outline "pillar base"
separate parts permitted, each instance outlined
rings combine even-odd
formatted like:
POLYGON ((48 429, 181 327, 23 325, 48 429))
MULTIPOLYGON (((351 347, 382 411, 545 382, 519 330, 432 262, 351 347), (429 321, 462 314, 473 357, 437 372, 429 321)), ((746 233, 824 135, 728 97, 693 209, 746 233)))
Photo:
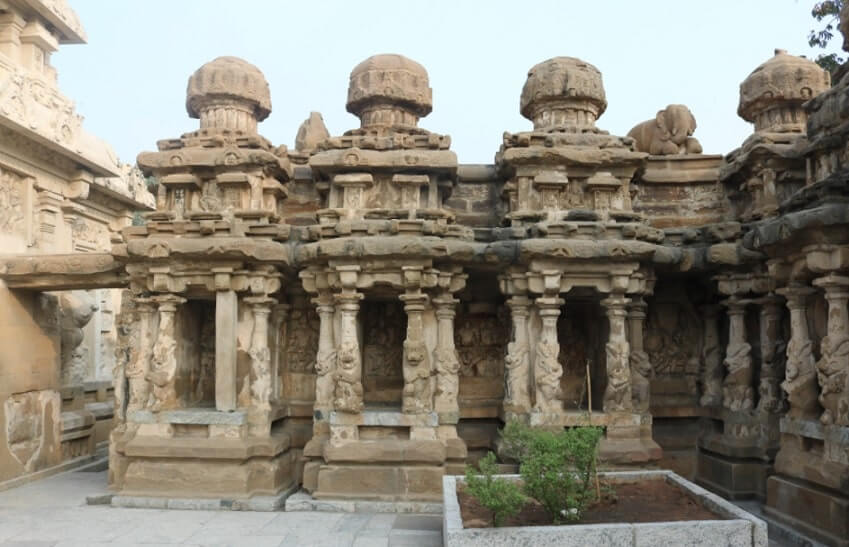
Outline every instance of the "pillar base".
POLYGON ((295 485, 298 474, 298 460, 301 450, 291 448, 292 435, 281 428, 266 436, 249 436, 245 413, 237 412, 228 413, 199 409, 186 409, 159 413, 140 411, 128 413, 128 422, 124 430, 114 433, 110 451, 110 481, 116 496, 127 498, 146 497, 165 499, 214 499, 243 500, 258 496, 278 496, 295 485))
POLYGON ((766 515, 782 523, 797 529, 811 538, 835 547, 849 547, 849 497, 838 492, 824 488, 815 484, 801 481, 780 475, 772 475, 767 480, 767 492, 766 503, 763 508, 766 515))
POLYGON ((767 478, 773 471, 772 462, 750 458, 737 458, 708 451, 702 448, 698 452, 697 468, 695 482, 708 489, 717 493, 725 498, 734 500, 755 498, 763 502, 766 498, 766 484, 767 478))

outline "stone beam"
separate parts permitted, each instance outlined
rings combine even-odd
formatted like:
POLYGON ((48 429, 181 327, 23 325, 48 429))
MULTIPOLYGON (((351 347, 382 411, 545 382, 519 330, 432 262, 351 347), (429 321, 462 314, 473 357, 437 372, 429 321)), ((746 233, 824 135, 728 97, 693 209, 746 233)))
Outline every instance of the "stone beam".
POLYGON ((123 288, 129 285, 129 277, 120 262, 116 261, 112 255, 107 253, 76 253, 72 254, 40 255, 12 255, 0 256, 0 277, 10 289, 22 289, 44 291, 111 288, 123 288))

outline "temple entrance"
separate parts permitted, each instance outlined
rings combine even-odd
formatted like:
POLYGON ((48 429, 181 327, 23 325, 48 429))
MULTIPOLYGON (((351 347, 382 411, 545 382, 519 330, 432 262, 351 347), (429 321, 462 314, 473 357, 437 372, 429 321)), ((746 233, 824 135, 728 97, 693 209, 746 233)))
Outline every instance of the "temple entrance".
POLYGON ((406 336, 407 318, 402 302, 396 298, 392 300, 365 300, 360 311, 362 328, 363 381, 364 401, 368 407, 401 407, 402 393, 404 385, 402 364, 403 360, 403 343, 406 336))
POLYGON ((608 324, 600 304, 598 294, 591 290, 583 291, 574 288, 569 295, 558 319, 557 327, 560 350, 558 358, 563 370, 561 380, 564 408, 568 410, 588 410, 588 400, 586 372, 588 363, 591 376, 593 411, 602 411, 604 389, 606 384, 605 351, 604 344, 607 338, 608 324))
POLYGON ((215 407, 215 302, 211 300, 192 299, 179 307, 176 315, 177 361, 177 374, 175 384, 177 394, 182 407, 215 407))

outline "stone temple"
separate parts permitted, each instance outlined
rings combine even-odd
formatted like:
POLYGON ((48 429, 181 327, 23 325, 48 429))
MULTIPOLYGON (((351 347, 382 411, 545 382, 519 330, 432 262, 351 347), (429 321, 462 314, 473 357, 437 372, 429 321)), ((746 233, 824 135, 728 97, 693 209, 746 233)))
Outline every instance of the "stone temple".
POLYGON ((491 165, 460 164, 448 136, 423 128, 433 96, 425 67, 399 54, 374 55, 351 71, 346 106, 361 124, 334 137, 315 112, 301 125, 292 151, 261 136, 259 124, 272 113, 269 87, 260 69, 236 57, 219 57, 198 68, 188 79, 186 110, 199 129, 156 142, 157 151, 138 154, 138 169, 118 163, 108 146, 85 132, 71 102, 59 92, 48 56, 61 44, 84 42, 82 26, 61 0, 0 1, 0 343, 0 481, 9 486, 87 461, 107 445, 114 504, 171 499, 225 500, 243 506, 305 490, 316 500, 355 500, 412 505, 440 500, 441 479, 499 446, 498 429, 511 418, 548 429, 593 424, 606 428, 599 455, 607 468, 670 468, 729 498, 761 500, 766 516, 832 546, 849 544, 849 68, 831 76, 807 59, 778 50, 741 83, 738 115, 752 123, 752 135, 725 156, 703 154, 690 109, 674 103, 620 137, 601 129, 607 104, 601 71, 585 60, 558 56, 531 67, 518 106, 534 128, 506 133, 491 165))

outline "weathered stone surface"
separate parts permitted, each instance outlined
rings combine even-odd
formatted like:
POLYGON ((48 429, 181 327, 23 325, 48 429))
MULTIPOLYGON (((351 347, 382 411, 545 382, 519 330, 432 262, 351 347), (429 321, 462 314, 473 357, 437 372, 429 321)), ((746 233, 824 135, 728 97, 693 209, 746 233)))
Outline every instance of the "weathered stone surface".
MULTIPOLYGON (((63 459, 91 456, 96 442, 110 438, 110 483, 119 502, 170 508, 277 507, 275 499, 301 484, 314 498, 292 500, 292 507, 344 511, 434 508, 442 479, 499 447, 499 427, 514 418, 544 429, 596 425, 606 431, 597 451, 605 466, 675 465, 728 497, 765 496, 775 514, 833 535, 839 519, 821 520, 821 511, 843 511, 841 494, 849 487, 849 370, 847 364, 849 245, 846 180, 846 67, 828 90, 828 76, 812 62, 780 52, 741 84, 739 115, 754 123, 754 134, 726 157, 701 155, 690 109, 673 103, 623 137, 595 127, 608 104, 599 69, 580 59, 559 56, 531 67, 520 98, 520 113, 533 122, 533 130, 505 134, 493 165, 459 165, 449 137, 418 127, 434 103, 425 67, 398 54, 376 55, 350 72, 347 106, 360 126, 332 137, 316 112, 299 129, 293 154, 259 135, 257 125, 271 113, 270 91, 262 71, 242 60, 224 56, 202 66, 189 80, 185 105, 200 127, 138 156, 143 174, 104 163, 96 151, 80 149, 80 119, 57 91, 48 59, 60 40, 79 40, 80 33, 41 10, 23 13, 14 1, 1 16, 0 89, 0 247, 18 254, 0 257, 0 477, 39 472, 63 459), (796 511, 765 487, 773 466, 780 479, 797 485, 792 503, 817 507, 814 513, 796 511), (155 210, 133 218, 131 209, 144 208, 145 175, 156 190, 155 210), (47 104, 33 105, 33 83, 43 86, 47 104), (72 289, 91 293, 45 294, 72 289)), ((764 545, 765 530, 698 488, 690 493, 731 520, 695 524, 686 539, 764 545)), ((651 526, 571 527, 560 542, 684 543, 679 527, 651 526)), ((473 532, 480 541, 497 542, 488 530, 473 532)))

